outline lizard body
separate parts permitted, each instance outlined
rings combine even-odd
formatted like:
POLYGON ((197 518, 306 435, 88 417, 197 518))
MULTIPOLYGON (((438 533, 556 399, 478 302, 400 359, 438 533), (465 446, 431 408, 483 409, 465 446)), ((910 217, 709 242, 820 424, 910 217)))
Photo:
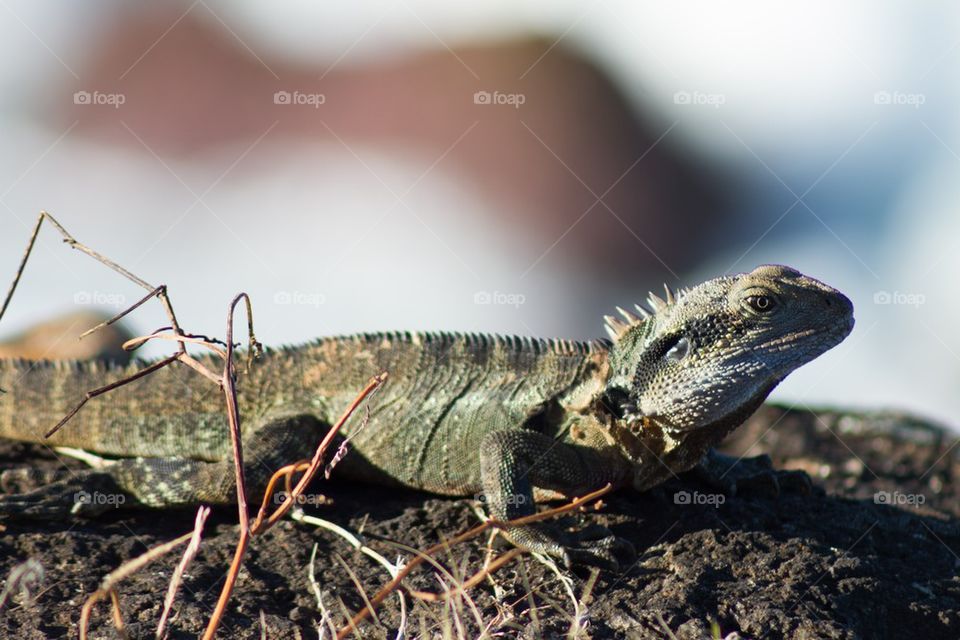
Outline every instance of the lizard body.
MULTIPOLYGON (((237 380, 249 487, 256 494, 277 467, 311 454, 323 433, 371 375, 387 369, 391 378, 370 405, 369 422, 361 431, 359 416, 346 424, 351 450, 334 472, 335 476, 410 487, 440 494, 482 496, 493 517, 504 520, 534 513, 534 499, 580 495, 609 483, 644 490, 696 465, 713 445, 750 415, 786 374, 840 342, 853 327, 852 303, 836 290, 786 267, 767 265, 746 274, 717 278, 663 300, 651 295, 651 311, 639 308, 640 317, 623 311, 624 321, 606 318, 611 341, 576 342, 473 334, 425 333, 382 333, 322 339, 303 346, 270 350, 237 380)), ((0 437, 80 448, 120 459, 112 466, 62 478, 28 493, 0 497, 0 514, 48 516, 74 512, 96 513, 97 505, 75 505, 65 498, 71 490, 114 486, 137 503, 156 507, 235 500, 229 435, 219 390, 196 384, 187 368, 168 367, 90 403, 50 440, 41 438, 88 390, 123 377, 135 370, 96 361, 62 362, 0 361, 0 437)), ((518 545, 574 561, 613 564, 624 542, 611 536, 586 541, 542 525, 511 529, 507 535, 518 545)))

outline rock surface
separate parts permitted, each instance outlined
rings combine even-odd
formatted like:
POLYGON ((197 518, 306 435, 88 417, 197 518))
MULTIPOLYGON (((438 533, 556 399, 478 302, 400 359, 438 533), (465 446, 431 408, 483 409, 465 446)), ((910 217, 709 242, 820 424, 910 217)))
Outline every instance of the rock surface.
MULTIPOLYGON (((936 426, 903 415, 796 411, 766 405, 724 445, 727 454, 770 454, 777 467, 807 470, 814 482, 814 493, 724 496, 691 476, 680 477, 645 495, 624 491, 611 496, 599 514, 589 515, 635 543, 639 562, 621 575, 578 573, 571 587, 582 604, 582 638, 803 638, 960 638, 960 502, 957 498, 960 451, 956 437, 936 426)), ((97 521, 38 523, 8 522, 0 540, 0 573, 4 578, 30 558, 43 567, 43 581, 25 591, 15 587, 0 611, 0 636, 23 639, 76 636, 80 607, 105 574, 141 552, 192 528, 193 512, 157 513, 119 512, 97 521)), ((364 604, 347 566, 369 596, 388 580, 386 572, 335 535, 286 520, 252 544, 219 638, 259 638, 264 625, 270 638, 314 637, 321 617, 308 575, 312 547, 317 544, 315 573, 327 611, 337 623, 364 604)), ((469 599, 456 599, 449 605, 407 601, 407 637, 478 637, 482 628, 499 637, 564 637, 576 619, 573 602, 555 575, 526 555, 471 591, 469 599)), ((423 548, 476 524, 469 502, 368 487, 317 484, 336 504, 306 511, 368 534, 369 544, 391 559, 411 556, 386 542, 392 539, 423 548)), ((236 540, 233 509, 218 509, 208 522, 204 542, 184 581, 171 624, 173 639, 199 636, 216 601, 236 540)), ((131 638, 152 637, 177 554, 172 553, 139 572, 120 586, 120 604, 131 638)), ((449 575, 422 569, 409 580, 411 587, 432 590, 475 572, 483 562, 485 540, 480 538, 438 558, 449 575)), ((6 443, 0 444, 0 467, 62 464, 45 448, 6 443)), ((366 637, 394 637, 402 618, 395 594, 380 607, 378 624, 365 624, 366 637)), ((98 638, 120 637, 113 629, 107 604, 96 608, 90 628, 98 638)))

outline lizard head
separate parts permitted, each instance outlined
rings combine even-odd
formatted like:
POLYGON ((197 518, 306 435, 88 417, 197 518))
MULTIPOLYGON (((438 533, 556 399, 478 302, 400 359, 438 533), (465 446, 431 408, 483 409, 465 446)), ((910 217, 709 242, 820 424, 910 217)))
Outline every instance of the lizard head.
POLYGON ((748 273, 720 277, 674 295, 668 288, 665 300, 651 294, 649 300, 652 312, 638 306, 639 316, 620 310, 625 322, 608 316, 606 327, 613 340, 610 353, 611 373, 607 387, 607 399, 619 405, 626 421, 647 420, 676 435, 738 418, 744 420, 789 373, 843 341, 854 325, 852 302, 838 291, 785 265, 763 265, 748 273))

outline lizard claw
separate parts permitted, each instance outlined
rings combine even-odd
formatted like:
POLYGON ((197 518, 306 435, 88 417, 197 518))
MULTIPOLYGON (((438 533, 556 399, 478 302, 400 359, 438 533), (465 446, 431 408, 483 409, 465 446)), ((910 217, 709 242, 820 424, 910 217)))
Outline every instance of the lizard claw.
POLYGON ((620 570, 620 564, 614 555, 603 550, 567 549, 563 557, 564 563, 567 569, 571 569, 575 567, 594 567, 617 574, 620 570))
POLYGON ((613 534, 607 527, 593 523, 578 529, 569 529, 563 532, 562 543, 564 554, 563 560, 568 568, 575 566, 593 566, 613 572, 619 572, 623 566, 628 566, 636 560, 636 551, 630 542, 613 534))
POLYGON ((608 533, 605 537, 589 540, 581 539, 579 545, 564 547, 564 562, 568 568, 575 566, 592 566, 613 572, 620 572, 623 567, 632 565, 637 556, 635 549, 630 541, 608 533))
POLYGON ((630 542, 613 534, 605 527, 598 525, 590 525, 580 530, 566 530, 562 527, 540 523, 536 525, 511 528, 503 533, 515 544, 532 551, 555 557, 561 560, 567 568, 578 566, 592 566, 615 572, 620 571, 622 566, 629 566, 636 558, 636 551, 630 542))

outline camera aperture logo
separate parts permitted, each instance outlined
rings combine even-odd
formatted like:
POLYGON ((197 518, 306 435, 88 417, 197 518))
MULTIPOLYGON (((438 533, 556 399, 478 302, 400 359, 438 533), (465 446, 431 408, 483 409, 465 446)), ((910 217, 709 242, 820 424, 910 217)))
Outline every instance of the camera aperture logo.
POLYGON ((911 106, 918 110, 926 101, 926 96, 922 93, 914 93, 898 91, 892 91, 882 90, 874 93, 874 104, 881 105, 904 106, 911 106))
POLYGON ((109 306, 119 308, 126 305, 126 298, 123 294, 94 291, 76 291, 73 298, 75 304, 82 305, 88 305, 109 306))
MULTIPOLYGON (((522 505, 527 503, 529 499, 528 497, 522 494, 507 494, 501 498, 503 498, 503 503, 509 506, 522 505)), ((475 494, 474 499, 479 502, 485 504, 489 503, 489 498, 484 494, 475 494)))
POLYGON ((119 493, 104 493, 97 491, 92 492, 80 491, 73 495, 74 506, 75 510, 83 505, 104 505, 116 508, 124 504, 126 500, 126 495, 119 493))
POLYGON ((317 109, 326 102, 325 94, 321 93, 309 93, 298 91, 287 91, 281 90, 275 92, 273 96, 273 104, 280 105, 309 106, 317 109))
POLYGON ((925 304, 926 299, 924 294, 913 292, 906 292, 881 290, 874 293, 873 299, 875 304, 880 305, 889 305, 912 306, 916 309, 925 304))
MULTIPOLYGON (((295 496, 294 504, 302 506, 304 505, 315 506, 327 504, 328 500, 322 494, 310 494, 304 493, 295 496)), ((286 491, 278 491, 273 495, 273 500, 276 505, 281 505, 290 500, 290 494, 286 491)))
POLYGON ((891 505, 896 506, 919 506, 924 504, 926 500, 924 494, 917 494, 903 493, 899 491, 880 491, 874 494, 874 500, 875 504, 891 505))
POLYGON ((674 492, 674 504, 679 505, 706 505, 718 508, 726 503, 726 496, 721 493, 703 493, 696 491, 684 491, 674 492))
POLYGON ((316 292, 286 291, 279 291, 274 294, 273 303, 279 305, 302 305, 318 307, 325 303, 326 300, 323 294, 316 292))
POLYGON ((489 92, 491 91, 480 90, 473 94, 473 103, 479 105, 503 105, 512 106, 517 109, 526 102, 525 94, 519 93, 506 93, 498 91, 489 92))
POLYGON ((475 304, 480 305, 500 305, 511 306, 518 308, 525 303, 526 299, 525 295, 520 293, 509 293, 497 291, 479 291, 474 293, 473 299, 475 304))
POLYGON ((90 92, 90 91, 81 90, 73 93, 73 103, 79 105, 110 106, 117 109, 125 103, 126 99, 125 95, 121 93, 108 93, 97 91, 90 92))
POLYGON ((726 95, 719 93, 712 93, 697 91, 688 91, 682 90, 674 93, 673 98, 674 104, 680 105, 709 106, 717 109, 721 106, 726 103, 726 95))

